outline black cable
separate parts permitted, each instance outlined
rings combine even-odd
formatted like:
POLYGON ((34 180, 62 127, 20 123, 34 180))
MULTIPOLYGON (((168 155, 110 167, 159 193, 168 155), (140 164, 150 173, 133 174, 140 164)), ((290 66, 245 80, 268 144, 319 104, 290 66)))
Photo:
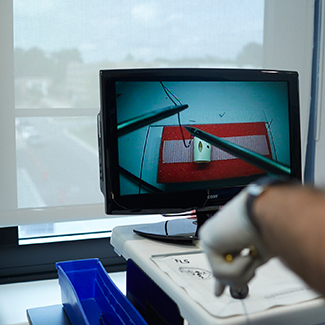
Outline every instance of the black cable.
MULTIPOLYGON (((148 140, 150 129, 151 126, 149 125, 147 129, 146 136, 144 144, 144 146, 142 154, 140 170, 140 177, 139 175, 140 180, 142 180, 142 176, 144 163, 145 154, 148 140)), ((139 194, 141 194, 141 183, 139 183, 139 194)))
MULTIPOLYGON (((160 82, 161 85, 164 91, 167 96, 172 102, 173 104, 177 106, 177 103, 172 99, 175 98, 177 102, 181 105, 182 105, 182 102, 178 99, 176 95, 172 94, 174 93, 164 85, 163 82, 160 82)), ((185 147, 185 148, 189 148, 192 140, 191 139, 187 145, 186 142, 185 137, 184 135, 182 126, 180 118, 180 113, 177 114, 178 118, 178 122, 180 129, 180 130, 182 137, 183 143, 185 147)))
POLYGON ((182 105, 182 102, 172 93, 170 89, 169 89, 161 82, 160 81, 161 86, 162 86, 164 91, 168 98, 172 101, 174 105, 177 105, 177 103, 172 99, 175 98, 177 102, 181 105, 182 105))
POLYGON ((188 144, 186 144, 185 137, 184 135, 182 126, 180 118, 180 113, 178 113, 178 121, 180 129, 182 136, 183 143, 185 147, 185 148, 189 148, 191 144, 192 140, 191 138, 188 144))

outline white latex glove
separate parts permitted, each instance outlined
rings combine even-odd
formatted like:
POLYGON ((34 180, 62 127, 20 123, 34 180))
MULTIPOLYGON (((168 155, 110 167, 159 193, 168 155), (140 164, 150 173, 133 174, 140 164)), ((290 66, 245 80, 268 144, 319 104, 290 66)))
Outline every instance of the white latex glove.
POLYGON ((246 210, 246 203, 248 195, 247 189, 243 189, 237 196, 228 203, 218 212, 204 223, 199 230, 199 238, 205 252, 211 265, 216 281, 215 295, 219 296, 223 293, 225 286, 229 285, 231 289, 239 291, 246 287, 248 282, 253 278, 256 268, 268 261, 272 257, 265 246, 256 228, 248 218, 246 210))

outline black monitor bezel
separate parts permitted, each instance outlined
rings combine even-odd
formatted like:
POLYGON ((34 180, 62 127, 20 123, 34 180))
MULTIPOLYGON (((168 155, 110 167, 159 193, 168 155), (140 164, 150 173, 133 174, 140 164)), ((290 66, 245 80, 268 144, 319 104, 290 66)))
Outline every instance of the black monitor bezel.
POLYGON ((231 188, 224 188, 221 196, 207 201, 207 190, 198 190, 182 192, 156 193, 120 196, 119 184, 116 107, 115 94, 115 83, 119 81, 285 81, 288 85, 290 137, 290 145, 291 177, 301 182, 302 169, 301 162, 300 118, 298 86, 298 73, 293 71, 283 71, 247 69, 165 68, 155 69, 128 69, 100 70, 100 107, 98 131, 99 137, 100 183, 105 199, 105 210, 106 214, 155 213, 175 212, 190 209, 200 209, 204 203, 207 208, 223 205, 234 195, 239 192, 242 186, 231 188))

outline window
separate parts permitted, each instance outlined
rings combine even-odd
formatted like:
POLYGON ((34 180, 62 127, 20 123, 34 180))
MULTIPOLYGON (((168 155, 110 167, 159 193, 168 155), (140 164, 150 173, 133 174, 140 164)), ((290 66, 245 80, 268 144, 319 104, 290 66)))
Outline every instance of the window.
MULTIPOLYGON (((190 7, 186 1, 134 1, 128 4, 112 1, 58 1, 14 0, 14 28, 16 135, 17 188, 18 208, 52 207, 69 205, 98 204, 104 202, 98 183, 98 165, 96 127, 96 115, 99 109, 98 71, 103 68, 191 66, 200 67, 262 67, 264 1, 207 1, 203 7, 201 1, 192 1, 190 7), (237 21, 236 25, 232 24, 233 19, 237 21)), ((35 236, 43 227, 45 234, 55 233, 65 226, 61 223, 20 227, 20 237, 35 236)))
MULTIPOLYGON (((56 0, 5 0, 0 2, 0 39, 4 49, 0 55, 1 78, 0 95, 2 103, 0 124, 1 143, 0 226, 20 226, 20 237, 28 239, 41 236, 54 236, 57 232, 71 237, 69 250, 75 247, 76 238, 71 236, 81 233, 104 233, 122 219, 105 218, 103 210, 103 198, 99 189, 96 129, 96 116, 99 110, 98 70, 110 68, 137 67, 236 67, 298 70, 300 74, 303 136, 306 134, 309 98, 313 27, 313 2, 306 0, 247 0, 243 1, 233 0, 156 1, 149 0, 116 1, 56 0)), ((40 263, 45 270, 45 264, 52 265, 55 258, 76 258, 79 254, 57 255, 50 261, 38 253, 29 253, 38 255, 38 261, 23 262, 17 261, 10 263, 0 271, 0 276, 8 274, 25 263, 26 269, 40 263)), ((17 256, 26 252, 32 245, 25 245, 14 249, 17 256)), ((66 247, 64 242, 57 246, 33 245, 41 251, 53 247, 66 247)), ((5 255, 1 259, 10 262, 11 248, 0 253, 5 255)))

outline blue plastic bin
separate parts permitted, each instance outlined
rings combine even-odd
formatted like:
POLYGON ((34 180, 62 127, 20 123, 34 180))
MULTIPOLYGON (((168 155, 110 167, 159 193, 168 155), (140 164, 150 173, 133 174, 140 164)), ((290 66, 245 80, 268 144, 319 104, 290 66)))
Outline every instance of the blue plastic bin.
POLYGON ((62 303, 66 313, 72 325, 117 325, 121 324, 136 325, 147 325, 144 319, 131 303, 114 284, 98 259, 81 260, 61 262, 56 263, 57 270, 59 278, 59 283, 61 290, 62 303))

